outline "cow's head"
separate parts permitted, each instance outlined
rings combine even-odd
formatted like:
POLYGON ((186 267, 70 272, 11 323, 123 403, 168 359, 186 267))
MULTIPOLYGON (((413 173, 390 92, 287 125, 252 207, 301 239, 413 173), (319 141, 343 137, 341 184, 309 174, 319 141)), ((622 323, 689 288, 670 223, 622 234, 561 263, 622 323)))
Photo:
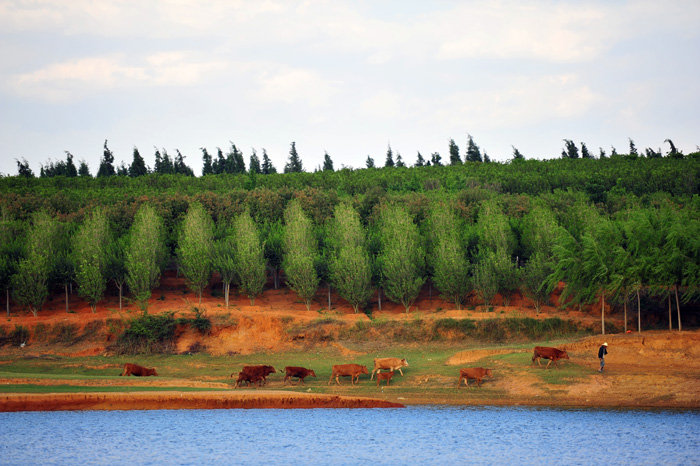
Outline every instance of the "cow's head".
POLYGON ((406 367, 409 366, 409 365, 406 359, 404 358, 405 359, 401 359, 401 362, 402 366, 406 367))
POLYGON ((485 369, 485 375, 489 377, 490 377, 494 376, 492 374, 492 369, 485 369))
POLYGON ((309 376, 316 377, 317 377, 313 369, 312 369, 308 371, 309 376))
POLYGON ((361 373, 364 374, 368 374, 368 370, 366 366, 361 366, 361 373))
POLYGON ((151 369, 147 369, 146 371, 147 373, 146 375, 158 376, 158 374, 155 368, 151 369))
POLYGON ((566 351, 562 351, 561 356, 561 358, 568 359, 570 359, 566 351))

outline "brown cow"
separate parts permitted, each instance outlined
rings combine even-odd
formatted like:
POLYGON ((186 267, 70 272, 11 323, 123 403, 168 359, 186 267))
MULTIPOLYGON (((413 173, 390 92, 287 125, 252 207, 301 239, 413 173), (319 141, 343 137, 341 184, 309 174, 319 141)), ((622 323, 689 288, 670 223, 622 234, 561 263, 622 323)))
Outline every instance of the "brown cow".
POLYGON ((317 378, 314 370, 307 369, 302 367, 294 366, 286 366, 285 369, 286 374, 284 378, 284 384, 293 377, 299 378, 300 382, 304 385, 304 378, 310 376, 317 378))
POLYGON ((406 359, 392 358, 374 358, 374 368, 371 375, 370 380, 372 380, 375 373, 379 372, 382 369, 391 370, 389 371, 399 370, 399 371, 403 377, 401 369, 403 367, 408 367, 408 363, 406 359))
POLYGON ((570 359, 566 351, 555 348, 549 347, 542 347, 536 346, 533 351, 532 364, 533 366, 536 359, 538 364, 541 367, 540 358, 548 359, 549 361, 546 367, 548 369, 551 363, 558 367, 557 361, 560 359, 570 359))
POLYGON ((386 380, 387 387, 390 383, 391 378, 392 378, 394 374, 393 370, 389 372, 377 372, 377 382, 376 382, 378 387, 379 385, 381 380, 386 380))
POLYGON ((460 377, 458 383, 458 388, 462 387, 461 386, 462 380, 464 380, 466 386, 468 386, 468 379, 471 378, 476 380, 477 386, 480 386, 481 381, 484 376, 492 377, 492 370, 479 367, 477 368, 466 368, 460 369, 460 377))
POLYGON ((352 385, 355 385, 355 380, 359 381, 359 376, 362 374, 369 374, 368 370, 366 366, 355 364, 343 364, 339 365, 332 365, 332 373, 328 383, 329 386, 333 378, 335 377, 337 384, 340 385, 338 378, 341 376, 351 376, 352 385))
POLYGON ((242 382, 246 382, 247 385, 257 383, 260 387, 263 381, 263 378, 261 374, 253 374, 242 371, 238 374, 238 378, 233 388, 238 388, 242 382))
MULTIPOLYGON (((258 383, 259 385, 266 384, 266 376, 277 371, 271 365, 254 365, 252 366, 244 366, 239 374, 238 380, 234 388, 239 386, 240 382, 244 381, 247 383, 258 383)), ((229 377, 233 377, 234 373, 229 377)))
POLYGON ((158 376, 155 368, 147 368, 136 364, 130 363, 125 363, 123 371, 119 376, 128 376, 132 375, 137 376, 158 376))

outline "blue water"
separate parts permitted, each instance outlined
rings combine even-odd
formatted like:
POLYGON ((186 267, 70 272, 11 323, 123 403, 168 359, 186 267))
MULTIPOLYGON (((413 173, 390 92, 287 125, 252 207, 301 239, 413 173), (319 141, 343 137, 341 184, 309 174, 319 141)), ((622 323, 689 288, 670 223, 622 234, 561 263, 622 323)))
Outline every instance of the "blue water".
POLYGON ((0 413, 0 464, 257 464, 460 464, 700 464, 700 412, 583 410, 483 407, 410 407, 402 409, 230 410, 88 411, 0 413))

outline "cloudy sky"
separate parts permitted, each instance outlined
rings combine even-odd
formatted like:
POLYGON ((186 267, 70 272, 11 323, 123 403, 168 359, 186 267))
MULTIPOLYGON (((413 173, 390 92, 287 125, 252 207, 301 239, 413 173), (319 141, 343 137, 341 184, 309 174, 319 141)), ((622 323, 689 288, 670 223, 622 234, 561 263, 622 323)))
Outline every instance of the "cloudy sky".
POLYGON ((463 155, 468 133, 493 160, 510 160, 514 145, 528 158, 551 158, 560 155, 564 138, 585 142, 592 152, 613 147, 626 153, 630 137, 640 150, 648 146, 667 150, 666 137, 687 153, 700 144, 700 15, 699 1, 413 1, 171 0, 138 2, 130 0, 0 0, 0 173, 17 174, 16 159, 26 158, 37 174, 42 163, 65 158, 66 149, 96 172, 105 138, 118 161, 131 162, 134 146, 152 167, 156 146, 174 154, 178 148, 196 173, 201 172, 201 147, 228 149, 232 140, 244 153, 246 162, 252 150, 265 148, 278 169, 283 167, 293 140, 307 170, 319 167, 327 150, 336 166, 363 167, 368 154, 383 165, 388 144, 412 165, 418 150, 425 156, 437 151, 446 159, 449 138, 454 138, 463 155))

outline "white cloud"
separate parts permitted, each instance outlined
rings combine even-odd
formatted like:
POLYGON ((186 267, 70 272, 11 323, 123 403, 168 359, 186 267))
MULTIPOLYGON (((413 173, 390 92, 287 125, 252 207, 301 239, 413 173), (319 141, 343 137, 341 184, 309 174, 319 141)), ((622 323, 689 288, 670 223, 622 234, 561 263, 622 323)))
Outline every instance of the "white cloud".
POLYGON ((257 65, 265 69, 258 72, 256 89, 253 93, 254 97, 267 102, 280 102, 288 104, 299 103, 314 107, 329 104, 330 100, 337 92, 340 83, 329 81, 317 73, 311 70, 269 64, 263 65, 257 65))
POLYGON ((186 86, 201 82, 209 72, 226 68, 223 63, 213 61, 203 62, 194 60, 187 52, 169 52, 147 56, 137 64, 131 64, 123 54, 109 56, 85 58, 59 63, 51 64, 34 71, 13 76, 9 78, 10 87, 18 94, 38 99, 52 101, 63 101, 80 98, 95 92, 146 86, 186 86))
POLYGON ((442 122, 444 127, 452 127, 457 122, 463 125, 489 129, 507 126, 519 127, 537 124, 547 120, 572 118, 586 114, 601 98, 576 76, 569 74, 538 77, 512 77, 496 88, 454 93, 443 99, 437 110, 429 113, 435 119, 442 122))

